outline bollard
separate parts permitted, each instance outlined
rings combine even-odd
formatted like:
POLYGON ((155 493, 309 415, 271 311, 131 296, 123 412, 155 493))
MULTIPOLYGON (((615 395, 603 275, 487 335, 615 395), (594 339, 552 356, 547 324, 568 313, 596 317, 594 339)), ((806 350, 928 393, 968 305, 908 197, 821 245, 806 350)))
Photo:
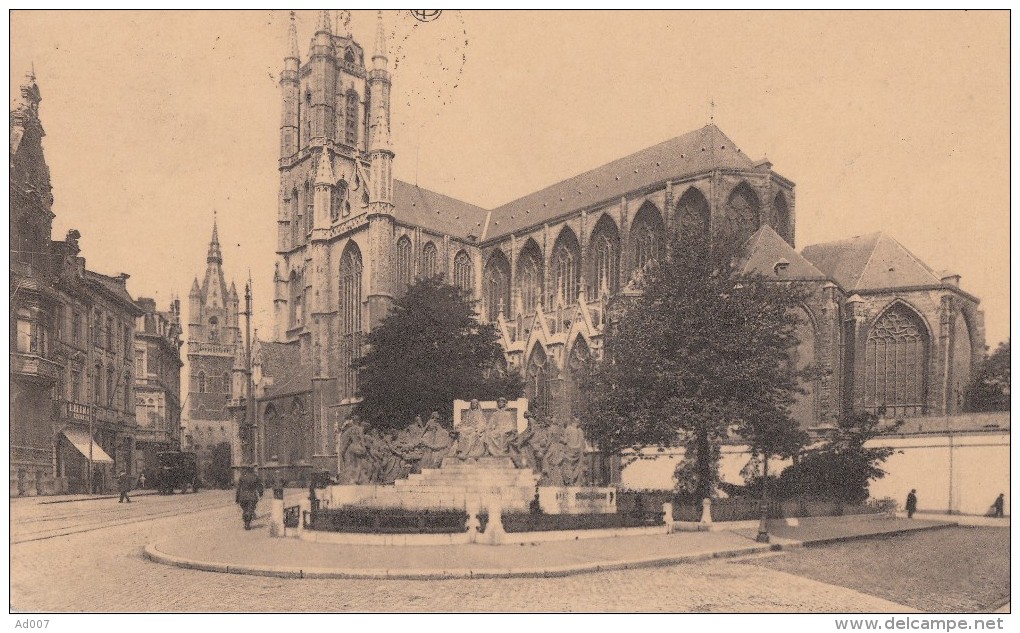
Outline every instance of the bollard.
POLYGON ((502 542, 504 533, 501 516, 501 500, 498 495, 494 495, 489 498, 488 507, 488 520, 485 532, 486 537, 485 542, 492 545, 498 545, 502 542))
POLYGON ((712 502, 710 498, 705 498, 702 503, 703 505, 703 510, 701 518, 701 523, 707 525, 712 523, 711 508, 712 502))
POLYGON ((664 521, 666 526, 666 534, 672 534, 674 530, 673 515, 673 504, 669 502, 664 503, 662 508, 664 521))
POLYGON ((285 534, 284 519, 284 511, 283 488, 274 488, 270 508, 270 536, 275 537, 283 537, 285 534))

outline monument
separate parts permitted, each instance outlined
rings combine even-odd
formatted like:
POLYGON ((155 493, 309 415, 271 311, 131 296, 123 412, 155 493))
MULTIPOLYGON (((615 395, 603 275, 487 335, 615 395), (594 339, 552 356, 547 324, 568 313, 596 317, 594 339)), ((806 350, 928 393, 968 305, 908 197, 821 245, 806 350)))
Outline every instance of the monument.
POLYGON ((323 499, 328 507, 353 506, 386 508, 488 511, 490 516, 504 512, 540 512, 551 514, 616 513, 616 489, 584 486, 584 458, 587 442, 576 418, 568 424, 545 421, 529 413, 527 398, 508 401, 502 398, 496 401, 454 400, 452 432, 442 425, 437 411, 423 427, 419 418, 398 433, 380 434, 354 418, 346 419, 337 434, 339 483, 328 488, 323 499))

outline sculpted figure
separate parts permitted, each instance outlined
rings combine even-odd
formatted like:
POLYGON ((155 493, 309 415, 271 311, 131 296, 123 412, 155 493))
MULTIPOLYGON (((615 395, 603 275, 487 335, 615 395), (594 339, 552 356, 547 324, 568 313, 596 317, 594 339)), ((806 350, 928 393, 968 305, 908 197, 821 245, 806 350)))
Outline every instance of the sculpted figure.
POLYGON ((410 469, 408 464, 401 457, 397 451, 395 437, 392 433, 384 435, 380 433, 372 433, 372 451, 377 468, 375 478, 378 483, 391 484, 398 479, 406 476, 410 469))
POLYGON ((421 462, 423 455, 420 445, 425 429, 422 423, 420 416, 416 416, 411 424, 397 433, 393 442, 394 448, 405 462, 407 462, 412 472, 420 472, 421 462))
POLYGON ((584 435, 577 418, 573 418, 563 431, 564 457, 562 469, 564 485, 572 486, 579 485, 582 481, 585 470, 584 458, 586 445, 584 435))
POLYGON ((549 426, 549 442, 542 459, 543 485, 560 486, 564 485, 564 477, 563 468, 566 457, 566 453, 562 426, 554 421, 549 426))
POLYGON ((457 436, 456 456, 463 460, 475 460, 485 455, 484 433, 486 425, 486 421, 478 400, 472 400, 469 409, 463 413, 460 424, 456 430, 457 436))
POLYGON ((421 453, 421 468, 439 468, 443 459, 450 452, 453 440, 448 430, 440 424, 438 412, 433 412, 428 421, 420 438, 419 446, 421 453))
POLYGON ((345 423, 345 427, 341 432, 341 451, 343 469, 340 473, 341 483, 348 484, 366 484, 370 482, 370 458, 363 424, 353 418, 349 418, 345 423))
POLYGON ((520 468, 536 468, 537 464, 533 442, 536 429, 536 421, 533 415, 529 412, 525 412, 524 416, 528 423, 524 431, 512 438, 509 445, 510 455, 515 467, 520 468))
POLYGON ((509 444, 511 439, 516 433, 516 419, 514 413, 506 408, 507 402, 505 398, 499 398, 497 405, 497 410, 490 415, 484 430, 484 441, 486 454, 496 457, 509 456, 509 444))

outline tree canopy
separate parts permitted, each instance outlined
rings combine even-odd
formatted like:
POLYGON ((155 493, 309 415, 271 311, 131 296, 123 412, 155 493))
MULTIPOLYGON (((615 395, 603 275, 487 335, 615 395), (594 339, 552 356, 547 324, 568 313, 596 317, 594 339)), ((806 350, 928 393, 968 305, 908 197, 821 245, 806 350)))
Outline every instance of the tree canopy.
POLYGON ((1008 339, 998 346, 994 353, 986 358, 979 372, 975 375, 967 389, 965 400, 967 410, 975 412, 1002 411, 1010 411, 1010 340, 1008 339))
POLYGON ((880 429, 880 420, 875 414, 852 411, 838 419, 836 428, 821 447, 805 453, 797 463, 785 469, 780 476, 777 488, 781 496, 792 497, 820 497, 848 502, 860 502, 868 499, 870 482, 884 477, 886 473, 880 465, 896 451, 887 447, 865 448, 865 442, 900 425, 896 422, 890 429, 880 429))
POLYGON ((791 417, 789 408, 800 389, 792 355, 797 345, 798 308, 807 292, 795 282, 779 282, 742 270, 742 243, 726 238, 713 243, 698 238, 673 236, 666 255, 642 273, 638 296, 624 299, 607 328, 604 361, 591 366, 585 378, 585 432, 606 452, 654 446, 685 446, 687 476, 696 478, 692 494, 708 497, 717 478, 718 443, 735 431, 759 454, 788 456, 798 451, 807 438, 791 417))
POLYGON ((366 337, 370 349, 359 362, 360 401, 353 412, 373 426, 384 428, 403 428, 418 415, 425 419, 435 410, 447 424, 451 423, 453 399, 493 400, 499 397, 514 399, 523 394, 523 381, 516 373, 507 371, 504 356, 494 324, 482 324, 475 316, 472 305, 458 288, 434 278, 420 281, 409 288, 406 294, 396 300, 390 314, 366 337))

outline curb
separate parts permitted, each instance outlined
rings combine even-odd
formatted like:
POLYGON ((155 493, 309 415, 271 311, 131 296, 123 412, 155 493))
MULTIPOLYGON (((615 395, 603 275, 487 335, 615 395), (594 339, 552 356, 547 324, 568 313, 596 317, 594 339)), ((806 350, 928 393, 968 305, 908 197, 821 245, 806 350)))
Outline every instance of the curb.
POLYGON ((843 542, 955 527, 956 522, 936 525, 874 533, 800 541, 785 539, 778 543, 757 544, 744 547, 697 554, 660 556, 623 560, 545 567, 541 568, 429 569, 406 570, 359 568, 284 567, 280 566, 235 564, 187 559, 160 551, 156 544, 145 545, 143 557, 158 564, 203 571, 284 578, 431 580, 477 578, 539 578, 562 577, 607 571, 670 566, 694 563, 717 559, 724 559, 843 542))
POLYGON ((883 532, 853 535, 846 536, 806 540, 802 542, 803 547, 808 547, 826 545, 835 543, 846 542, 869 539, 888 536, 896 536, 918 532, 944 529, 952 527, 959 527, 959 523, 951 523, 947 522, 942 524, 909 528, 883 532))
POLYGON ((144 557, 153 562, 182 568, 213 572, 286 578, 430 580, 476 578, 539 578, 562 577, 607 571, 669 566, 736 557, 772 551, 778 551, 800 547, 802 543, 794 541, 784 543, 764 544, 707 553, 675 556, 661 556, 622 561, 555 566, 545 568, 499 569, 436 569, 402 570, 307 568, 231 564, 205 561, 195 561, 164 553, 154 544, 145 545, 144 557))

